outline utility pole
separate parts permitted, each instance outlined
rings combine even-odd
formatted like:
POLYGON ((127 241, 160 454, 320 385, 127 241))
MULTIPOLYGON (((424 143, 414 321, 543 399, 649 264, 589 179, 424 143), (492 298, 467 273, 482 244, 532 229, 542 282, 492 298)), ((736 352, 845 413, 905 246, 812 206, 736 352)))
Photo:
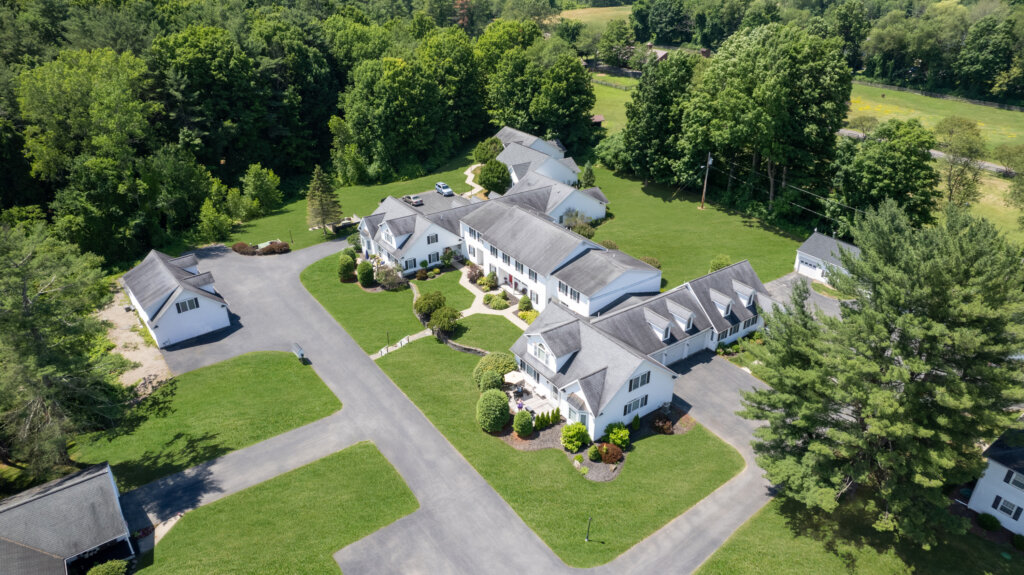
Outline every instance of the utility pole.
POLYGON ((704 210, 704 205, 707 187, 709 173, 710 167, 713 161, 710 151, 708 154, 706 165, 706 170, 703 188, 702 195, 701 204, 699 208, 700 210, 704 210))

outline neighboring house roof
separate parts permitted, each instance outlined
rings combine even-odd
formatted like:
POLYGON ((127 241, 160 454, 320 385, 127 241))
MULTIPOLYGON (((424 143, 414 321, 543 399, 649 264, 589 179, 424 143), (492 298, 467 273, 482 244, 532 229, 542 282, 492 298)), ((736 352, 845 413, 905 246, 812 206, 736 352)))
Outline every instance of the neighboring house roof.
POLYGON ((134 296, 137 302, 146 310, 158 307, 151 317, 157 317, 162 309, 182 290, 189 291, 221 303, 225 300, 219 295, 200 288, 214 284, 213 276, 209 272, 201 273, 194 273, 185 268, 196 268, 198 264, 196 256, 192 254, 176 258, 152 249, 141 263, 124 274, 122 281, 134 296))
MULTIPOLYGON (((745 286, 755 293, 755 303, 770 302, 770 296, 746 259, 699 278, 689 281, 686 285, 703 309, 715 330, 719 332, 729 329, 731 325, 752 318, 755 312, 753 306, 748 307, 738 293, 738 285, 745 286), (732 302, 730 317, 723 317, 715 304, 715 300, 723 297, 732 302)), ((771 303, 765 303, 764 307, 769 307, 771 303)))
POLYGON ((530 268, 544 275, 548 275, 558 268, 580 248, 604 250, 604 248, 552 222, 543 216, 504 201, 488 201, 472 212, 463 217, 463 222, 480 233, 486 241, 530 268))
POLYGON ((542 141, 553 147, 563 154, 565 153, 566 149, 558 140, 542 140, 541 138, 513 128, 505 126, 495 135, 502 143, 506 147, 513 143, 516 143, 525 146, 530 147, 538 141, 542 141))
POLYGON ((4 573, 64 573, 64 561, 116 539, 129 536, 123 516, 113 477, 108 464, 102 463, 0 501, 0 565, 4 573))
POLYGON ((985 456, 1016 472, 1024 474, 1024 430, 1008 430, 1001 435, 984 453, 985 456))
POLYGON ((528 207, 539 212, 549 213, 575 193, 580 193, 606 204, 609 202, 600 189, 595 187, 581 190, 548 177, 536 172, 528 172, 523 175, 516 184, 503 195, 496 198, 528 207))
POLYGON ((841 250, 850 251, 854 256, 859 256, 861 250, 852 244, 838 240, 834 238, 815 231, 798 249, 797 251, 819 259, 828 264, 839 267, 843 267, 839 257, 841 250))
MULTIPOLYGON (((686 283, 661 294, 640 300, 629 306, 621 307, 612 312, 592 319, 590 323, 599 329, 612 334, 641 353, 650 354, 707 329, 712 325, 709 319, 686 283), (669 338, 665 341, 652 329, 651 320, 657 318, 668 320, 669 338), (693 315, 689 331, 675 319, 678 315, 683 319, 689 319, 687 312, 693 315)), ((655 322, 661 329, 665 327, 660 320, 655 322)))
POLYGON ((598 293, 624 273, 630 271, 658 272, 655 268, 646 263, 623 252, 616 250, 595 249, 586 251, 563 266, 555 272, 554 276, 588 297, 598 293))
POLYGON ((603 203, 607 204, 609 201, 607 197, 603 194, 602 190, 598 187, 592 187, 581 190, 581 193, 585 194, 603 203))
POLYGON ((659 363, 638 353, 608 334, 594 327, 583 318, 573 313, 561 304, 553 300, 510 348, 513 352, 536 369, 559 388, 563 388, 579 380, 582 394, 593 414, 599 414, 645 360, 651 360, 657 368, 659 363), (559 353, 552 349, 552 353, 559 357, 572 355, 557 372, 549 369, 529 353, 527 343, 530 336, 541 336, 549 346, 554 346, 553 341, 558 341, 559 353))

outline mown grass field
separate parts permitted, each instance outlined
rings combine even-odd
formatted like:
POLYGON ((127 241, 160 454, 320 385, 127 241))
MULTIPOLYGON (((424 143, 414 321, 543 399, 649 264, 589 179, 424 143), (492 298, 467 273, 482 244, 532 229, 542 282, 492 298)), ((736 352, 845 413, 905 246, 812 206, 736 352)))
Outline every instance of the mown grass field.
POLYGON ((410 282, 416 285, 421 295, 436 291, 442 293, 446 300, 446 305, 460 311, 467 309, 473 304, 474 294, 458 283, 462 272, 455 270, 450 270, 433 279, 423 280, 414 280, 410 282))
POLYGON ((148 575, 192 573, 200 574, 275 573, 335 574, 340 572, 332 557, 333 553, 416 510, 420 506, 402 478, 372 443, 361 443, 188 513, 174 527, 154 550, 154 554, 143 559, 144 568, 139 572, 148 575))
POLYGON ((562 11, 559 15, 563 18, 578 20, 599 30, 603 30, 609 21, 617 19, 624 20, 628 20, 632 9, 630 5, 618 6, 589 8, 562 11))
POLYGON ((337 273, 338 256, 332 255, 320 260, 306 268, 299 276, 303 284, 366 353, 374 353, 389 344, 393 344, 403 337, 422 331, 423 327, 413 312, 413 294, 411 289, 394 292, 366 292, 355 283, 339 283, 337 273))
POLYGON ((1024 232, 1018 224, 1018 218, 1022 215, 1020 211, 1006 205, 1006 194, 1010 186, 1010 180, 986 173, 982 176, 981 188, 982 196, 978 201, 972 204, 971 208, 974 213, 989 220, 994 224, 1010 238, 1020 244, 1024 245, 1024 232))
POLYGON ((768 227, 757 220, 721 210, 714 206, 715 190, 709 189, 704 211, 699 210, 700 193, 677 192, 668 186, 652 184, 644 187, 640 181, 618 176, 602 167, 596 169, 597 182, 609 200, 609 210, 615 217, 598 226, 594 241, 612 240, 624 251, 635 257, 653 256, 661 262, 665 287, 672 287, 708 273, 711 259, 719 254, 728 254, 733 262, 748 259, 762 281, 767 282, 792 271, 796 248, 803 239, 790 237, 780 230, 768 227))
POLYGON ((149 482, 322 418, 340 409, 341 404, 310 367, 300 364, 291 353, 258 351, 177 376, 137 406, 127 424, 110 432, 100 432, 79 436, 71 449, 72 458, 81 463, 110 462, 122 491, 133 489, 149 482))
POLYGON ((605 118, 603 125, 608 136, 625 128, 627 119, 626 114, 626 104, 631 98, 631 92, 599 84, 592 84, 596 100, 593 110, 593 114, 602 114, 605 118))
POLYGON ((875 116, 880 122, 894 118, 901 119, 918 118, 924 126, 931 128, 942 119, 949 116, 960 116, 977 121, 990 149, 1001 143, 1024 144, 1024 113, 973 104, 966 102, 936 98, 911 93, 854 84, 851 96, 851 103, 848 118, 863 116, 875 116))
POLYGON ((475 421, 475 406, 480 393, 469 376, 479 357, 455 351, 429 338, 418 340, 380 359, 377 363, 518 514, 565 562, 574 567, 590 567, 608 562, 695 504, 742 469, 744 463, 737 452, 699 425, 682 435, 650 437, 637 442, 618 478, 610 482, 600 483, 587 480, 576 471, 561 450, 549 449, 531 452, 517 451, 502 440, 482 432, 475 421), (588 518, 592 516, 591 543, 583 542, 588 518))
POLYGON ((522 335, 523 331, 503 316, 476 314, 465 318, 460 321, 461 326, 457 333, 453 335, 452 339, 459 343, 490 351, 507 351, 515 341, 522 335))
POLYGON ((910 543, 900 544, 874 531, 861 506, 854 502, 850 508, 837 513, 835 520, 817 520, 804 517, 777 501, 773 501, 747 522, 697 571, 698 575, 756 575, 769 573, 773 575, 899 575, 913 573, 933 575, 1006 575, 1024 572, 1024 555, 969 534, 950 537, 928 552, 910 543), (1012 559, 1008 561, 999 554, 1005 551, 1012 553, 1012 559))

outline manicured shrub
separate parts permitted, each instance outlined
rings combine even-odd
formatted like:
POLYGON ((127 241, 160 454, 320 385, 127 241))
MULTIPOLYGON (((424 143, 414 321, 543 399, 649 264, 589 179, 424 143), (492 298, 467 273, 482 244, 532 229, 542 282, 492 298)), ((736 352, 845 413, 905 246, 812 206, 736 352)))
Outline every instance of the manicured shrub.
POLYGON ((659 413, 653 419, 652 426, 657 433, 668 435, 673 435, 673 423, 669 417, 659 413))
POLYGON ((427 274, 428 278, 432 279, 436 277, 439 273, 437 269, 432 269, 427 272, 427 274))
POLYGON ((418 269, 415 275, 415 278, 420 281, 424 281, 428 279, 428 274, 426 270, 424 269, 418 269))
POLYGON ((609 442, 623 449, 627 449, 630 443, 629 432, 627 428, 621 423, 614 423, 608 425, 605 430, 605 434, 608 438, 609 442))
POLYGON ((478 279, 476 283, 480 286, 487 291, 491 291, 497 288, 498 282, 495 272, 491 272, 484 276, 478 279))
POLYGON ((730 256, 723 254, 718 254, 711 259, 709 266, 709 273, 729 266, 732 262, 730 256))
POLYGON ((453 308, 445 306, 435 311, 431 316, 428 326, 432 331, 448 334, 454 333, 458 328, 461 317, 461 312, 453 308))
POLYGON ((1018 550, 1024 551, 1024 535, 1018 534, 1014 534, 1011 542, 1013 547, 1018 550))
POLYGON ((510 415, 508 402, 508 398, 502 391, 491 389, 482 393, 478 401, 477 410, 477 421, 483 430, 494 434, 504 428, 508 421, 510 415))
POLYGON ((660 261, 656 258, 649 256, 645 256, 645 257, 638 258, 645 263, 657 269, 661 269, 661 265, 660 261))
POLYGON ((354 279, 354 275, 356 268, 355 260, 345 254, 343 254, 339 257, 338 270, 339 281, 344 282, 351 281, 354 279))
POLYGON ((427 261, 428 260, 421 260, 419 263, 420 268, 426 270, 426 269, 429 265, 427 261))
POLYGON ((349 235, 346 239, 347 243, 354 249, 358 251, 362 249, 360 238, 358 232, 356 232, 349 235))
POLYGON ((508 292, 503 290, 497 293, 496 296, 497 297, 507 302, 509 299, 509 294, 508 292))
POLYGON ((584 460, 583 456, 582 454, 578 454, 574 457, 574 461, 578 464, 582 464, 584 460))
POLYGON ((482 373, 478 384, 481 392, 491 389, 498 389, 500 390, 504 382, 503 376, 495 371, 491 370, 487 370, 482 373))
POLYGON ((238 242, 232 245, 232 250, 242 255, 255 255, 257 252, 256 248, 244 242, 238 242))
POLYGON ((601 460, 601 455, 597 444, 589 446, 588 453, 588 457, 592 462, 596 462, 601 460))
POLYGON ((602 462, 609 464, 618 463, 622 458, 623 453, 620 447, 611 443, 602 443, 599 448, 602 462))
POLYGON ((553 414, 552 424, 556 424, 560 422, 560 408, 556 408, 553 414))
POLYGON ((398 291, 408 288, 408 281, 396 267, 392 266, 381 266, 376 271, 374 277, 376 282, 384 289, 388 291, 398 291))
POLYGON ((522 410, 516 413, 513 419, 513 429, 520 438, 527 438, 534 432, 533 420, 529 412, 522 410))
POLYGON ((446 267, 451 265, 453 258, 454 260, 455 253, 450 249, 446 248, 442 254, 441 259, 442 264, 446 267))
POLYGON ((988 531, 996 531, 1000 529, 1001 525, 998 519, 993 515, 986 513, 981 513, 977 519, 978 525, 982 528, 988 531))
POLYGON ((482 373, 488 370, 494 371, 502 376, 517 369, 517 365, 514 356, 507 352, 496 352, 490 353, 479 360, 472 374, 473 381, 479 386, 482 373))
POLYGON ((607 249, 614 250, 619 250, 617 243, 611 240, 603 240, 598 243, 607 249))
POLYGON ((492 299, 491 303, 489 305, 490 308, 496 310, 503 310, 508 308, 510 304, 506 299, 496 297, 492 299))
POLYGON ((492 159, 483 165, 476 180, 479 185, 490 192, 505 193, 512 184, 511 176, 506 165, 496 159, 492 159))
POLYGON ((539 312, 535 310, 529 311, 522 311, 517 314, 519 318, 529 325, 539 316, 539 312))
POLYGON ((483 301, 484 305, 490 307, 490 306, 493 302, 495 298, 495 294, 492 294, 488 293, 483 295, 483 301))
POLYGON ((633 432, 639 432, 641 425, 641 421, 639 415, 635 415, 630 425, 630 430, 633 432))
POLYGON ((421 295, 414 303, 414 311, 425 320, 429 320, 435 311, 445 306, 446 302, 445 296, 440 291, 432 291, 421 295))
POLYGON ((96 565, 87 571, 87 575, 123 575, 127 574, 128 564, 125 560, 112 560, 96 565))
POLYGON ((572 227, 571 230, 575 233, 588 239, 592 239, 596 232, 596 231, 593 227, 588 224, 584 223, 580 223, 572 227))
POLYGON ((518 311, 529 311, 533 310, 532 301, 527 297, 523 297, 519 300, 518 307, 518 311))
POLYGON ((500 139, 494 137, 490 137, 476 145, 473 151, 473 157, 474 163, 481 164, 485 164, 489 161, 495 159, 500 154, 503 149, 503 145, 500 139))
POLYGON ((269 255, 286 253, 290 252, 290 245, 286 242, 273 242, 258 250, 259 255, 269 255))
POLYGON ((472 283, 476 283, 480 280, 483 275, 482 269, 477 264, 470 263, 467 267, 467 280, 472 283))
POLYGON ((538 413, 534 421, 535 429, 539 431, 547 428, 547 416, 545 412, 540 412, 542 413, 538 413))
POLYGON ((349 247, 344 249, 341 253, 350 257, 354 262, 358 260, 358 253, 353 247, 349 247))
POLYGON ((585 425, 579 422, 575 422, 567 425, 562 428, 561 435, 561 444, 567 450, 574 453, 578 451, 584 446, 591 443, 590 438, 585 425))
POLYGON ((363 287, 371 287, 374 283, 374 272, 372 264, 366 260, 358 264, 356 271, 358 282, 363 287))

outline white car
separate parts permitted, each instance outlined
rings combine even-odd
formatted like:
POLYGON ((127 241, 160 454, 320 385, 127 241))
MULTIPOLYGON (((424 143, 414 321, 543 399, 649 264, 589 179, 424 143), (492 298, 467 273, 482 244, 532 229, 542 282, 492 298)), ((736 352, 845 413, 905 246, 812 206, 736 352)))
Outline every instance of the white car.
POLYGON ((422 198, 418 195, 408 195, 403 197, 403 200, 407 203, 413 206, 422 206, 424 202, 423 202, 422 198))
POLYGON ((442 182, 435 183, 435 191, 445 197, 453 196, 454 194, 453 190, 446 183, 442 182))

